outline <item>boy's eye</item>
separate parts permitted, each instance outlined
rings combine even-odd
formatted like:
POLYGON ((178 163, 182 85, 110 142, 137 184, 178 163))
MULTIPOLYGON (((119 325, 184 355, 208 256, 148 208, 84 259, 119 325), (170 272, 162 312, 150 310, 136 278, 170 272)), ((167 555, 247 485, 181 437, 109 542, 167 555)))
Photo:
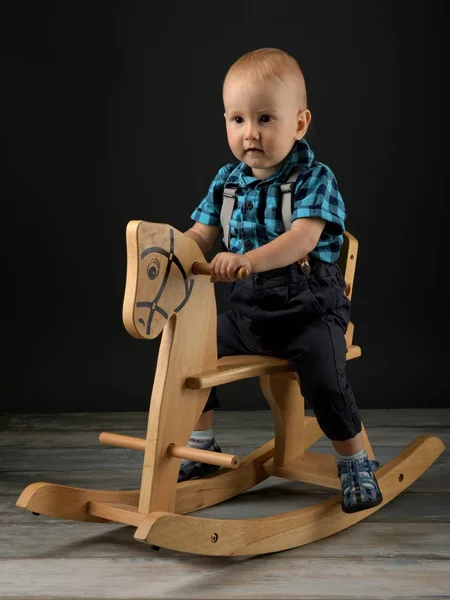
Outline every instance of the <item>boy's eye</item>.
MULTIPOLYGON (((262 115, 260 118, 261 122, 266 123, 270 122, 272 119, 273 118, 269 115, 262 115)), ((243 118, 239 116, 237 116, 232 119, 238 124, 240 124, 243 122, 243 118)))

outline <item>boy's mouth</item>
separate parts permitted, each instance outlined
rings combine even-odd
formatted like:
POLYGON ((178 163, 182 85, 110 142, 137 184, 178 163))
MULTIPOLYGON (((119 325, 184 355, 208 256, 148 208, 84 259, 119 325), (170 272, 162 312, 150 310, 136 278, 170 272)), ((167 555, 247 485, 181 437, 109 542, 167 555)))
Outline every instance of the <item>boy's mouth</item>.
POLYGON ((249 148, 245 151, 248 152, 264 152, 260 149, 256 148, 249 148))

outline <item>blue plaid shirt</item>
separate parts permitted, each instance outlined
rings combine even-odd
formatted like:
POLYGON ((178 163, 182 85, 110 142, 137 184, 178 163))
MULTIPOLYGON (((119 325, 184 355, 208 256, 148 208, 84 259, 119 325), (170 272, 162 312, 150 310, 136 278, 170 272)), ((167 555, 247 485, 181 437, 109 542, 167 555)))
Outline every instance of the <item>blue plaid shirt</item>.
POLYGON ((328 166, 314 160, 314 154, 306 141, 303 139, 296 142, 288 155, 280 165, 276 173, 263 180, 253 177, 250 168, 243 162, 229 163, 221 168, 211 183, 207 194, 191 215, 191 219, 206 225, 221 226, 220 217, 224 188, 226 183, 235 183, 239 185, 236 197, 236 202, 230 223, 230 252, 241 254, 268 243, 285 232, 281 214, 281 194, 280 185, 286 182, 290 172, 296 164, 302 167, 296 183, 293 198, 292 222, 298 218, 315 217, 323 219, 326 224, 316 247, 310 254, 313 258, 330 263, 337 261, 343 240, 344 222, 346 217, 345 208, 334 174, 328 166))

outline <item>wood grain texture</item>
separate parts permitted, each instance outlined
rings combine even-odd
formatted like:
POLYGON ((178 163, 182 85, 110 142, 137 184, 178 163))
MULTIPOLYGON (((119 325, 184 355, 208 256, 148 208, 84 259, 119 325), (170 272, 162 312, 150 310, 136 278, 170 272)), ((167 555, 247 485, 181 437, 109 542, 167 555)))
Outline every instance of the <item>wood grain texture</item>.
POLYGON ((298 382, 282 375, 264 375, 259 378, 261 389, 271 409, 273 417, 276 443, 273 461, 275 465, 282 466, 291 461, 303 453, 305 449, 304 436, 305 417, 304 412, 304 401, 298 382))
MULTIPOLYGON (((104 430, 129 431, 141 430, 145 431, 148 413, 144 411, 118 412, 105 412, 91 413, 62 413, 40 414, 41 413, 11 415, 7 431, 25 431, 48 432, 60 431, 66 433, 92 431, 99 433, 104 430)), ((421 409, 361 409, 362 419, 367 427, 381 427, 389 429, 399 427, 404 428, 412 427, 425 433, 431 428, 450 428, 450 409, 433 409, 423 408, 421 409)), ((216 416, 219 427, 231 427, 235 429, 250 428, 250 432, 255 428, 272 423, 271 410, 259 410, 257 411, 219 411, 216 416)), ((311 417, 312 411, 307 409, 304 414, 311 417)))
MULTIPOLYGON (((243 598, 322 600, 381 600, 437 600, 450 598, 450 464, 448 450, 413 484, 397 498, 356 526, 309 545, 275 554, 253 558, 228 558, 185 555, 162 549, 158 553, 133 539, 134 528, 108 523, 78 523, 42 516, 38 517, 15 508, 16 495, 29 483, 45 479, 67 485, 107 489, 133 489, 139 486, 142 454, 134 451, 100 447, 97 434, 106 429, 138 436, 145 435, 146 412, 48 415, 12 415, 7 430, 0 434, 0 594, 1 600, 100 599, 213 598, 233 600, 243 598)), ((450 410, 442 409, 361 410, 375 453, 382 463, 389 460, 418 435, 432 432, 448 445, 450 434, 450 410)), ((310 505, 335 493, 312 485, 270 477, 234 499, 191 514, 212 518, 260 517, 290 511, 310 505)), ((272 411, 217 412, 215 432, 225 451, 243 456, 274 436, 272 411)), ((326 452, 330 450, 329 441, 322 436, 308 451, 326 452)))
MULTIPOLYGON (((90 523, 73 523, 63 520, 46 520, 34 517, 20 523, 10 522, 2 523, 0 557, 4 559, 81 558, 107 558, 118 559, 118 549, 125 551, 127 557, 149 557, 149 550, 147 546, 136 543, 133 537, 134 528, 110 523, 98 523, 94 526, 90 523), (39 539, 39 547, 29 544, 29 538, 35 534, 39 539)), ((389 522, 371 520, 362 522, 356 527, 350 528, 336 535, 306 546, 289 550, 288 557, 343 558, 397 558, 450 559, 450 523, 432 522, 415 522, 413 528, 410 522, 389 522), (366 539, 371 539, 372 543, 368 544, 366 539)), ((179 558, 179 554, 173 551, 161 550, 165 557, 179 558)))
MULTIPOLYGON (((205 370, 187 377, 186 382, 187 387, 192 390, 210 388, 213 386, 218 386, 240 380, 272 374, 285 373, 291 373, 293 378, 297 378, 296 374, 290 366, 287 360, 271 357, 256 355, 240 356, 223 357, 217 361, 217 365, 213 369, 205 370)), ((361 348, 355 344, 348 347, 346 358, 350 360, 357 358, 361 355, 361 348)))
POLYGON ((450 575, 447 561, 418 558, 313 558, 275 555, 258 560, 206 559, 195 558, 195 563, 188 560, 181 561, 150 550, 146 557, 99 558, 95 560, 82 558, 59 559, 46 557, 39 560, 11 559, 0 564, 0 586, 3 600, 45 599, 72 600, 80 598, 118 600, 142 600, 146 599, 171 600, 191 599, 244 600, 278 599, 351 600, 428 600, 449 599, 450 575))
POLYGON ((341 509, 341 492, 329 499, 289 513, 281 513, 269 518, 223 519, 198 518, 170 513, 156 512, 149 515, 140 524, 135 533, 136 540, 185 552, 209 555, 253 555, 284 550, 313 542, 341 531, 380 510, 398 495, 431 466, 438 456, 445 450, 439 438, 431 436, 419 436, 386 465, 377 470, 377 476, 384 498, 382 504, 369 510, 346 515, 341 509))
POLYGON ((192 274, 192 266, 195 261, 203 261, 204 257, 196 243, 170 225, 143 221, 130 221, 126 231, 127 259, 127 276, 123 310, 124 326, 132 336, 151 340, 162 332, 148 415, 139 499, 139 512, 146 514, 155 510, 175 511, 176 482, 181 460, 167 453, 168 445, 185 446, 208 398, 209 390, 186 388, 185 381, 190 374, 214 368, 217 363, 217 312, 213 284, 204 276, 192 274))

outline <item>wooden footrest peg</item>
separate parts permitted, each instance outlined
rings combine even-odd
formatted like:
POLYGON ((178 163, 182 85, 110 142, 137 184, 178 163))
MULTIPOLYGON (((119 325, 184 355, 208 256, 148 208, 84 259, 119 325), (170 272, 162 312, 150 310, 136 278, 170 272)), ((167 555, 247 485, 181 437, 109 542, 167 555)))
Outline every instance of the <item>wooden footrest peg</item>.
MULTIPOLYGON (((169 456, 218 466, 231 469, 237 469, 240 464, 240 460, 238 456, 229 454, 194 448, 172 444, 169 444, 167 451, 169 456)), ((101 444, 130 449, 145 451, 146 439, 106 432, 99 434, 99 440, 101 444)))

